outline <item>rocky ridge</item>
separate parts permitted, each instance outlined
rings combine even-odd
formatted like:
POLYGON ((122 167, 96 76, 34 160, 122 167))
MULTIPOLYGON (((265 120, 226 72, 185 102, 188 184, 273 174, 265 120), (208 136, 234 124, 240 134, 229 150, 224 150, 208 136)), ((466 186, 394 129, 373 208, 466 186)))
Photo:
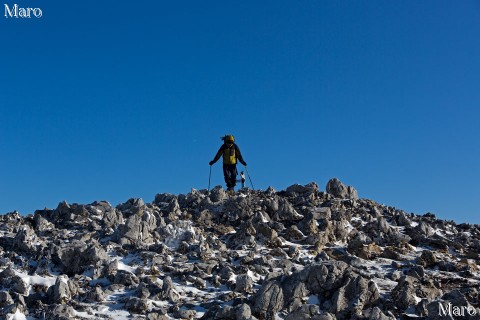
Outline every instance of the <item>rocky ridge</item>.
POLYGON ((415 215, 365 199, 360 199, 355 188, 346 186, 336 178, 327 183, 326 192, 320 191, 317 184, 293 185, 280 193, 271 188, 264 191, 241 190, 231 197, 219 186, 210 191, 194 190, 187 195, 157 194, 151 204, 139 199, 131 199, 115 207, 104 200, 87 205, 60 203, 56 209, 37 210, 33 215, 23 216, 16 212, 0 215, 0 319, 235 319, 239 320, 270 319, 300 320, 355 319, 385 320, 390 319, 480 319, 479 286, 480 226, 437 219, 433 214, 415 215))

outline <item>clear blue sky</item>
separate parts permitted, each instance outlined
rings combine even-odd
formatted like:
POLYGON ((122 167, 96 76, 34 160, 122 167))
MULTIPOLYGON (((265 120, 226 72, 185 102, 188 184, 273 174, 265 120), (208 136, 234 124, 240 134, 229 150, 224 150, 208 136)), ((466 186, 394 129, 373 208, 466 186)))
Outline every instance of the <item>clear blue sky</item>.
MULTIPOLYGON (((255 187, 283 189, 294 183, 305 184, 315 180, 323 190, 329 178, 335 177, 357 188, 360 196, 419 214, 433 212, 439 217, 460 222, 479 223, 480 161, 479 124, 480 110, 480 1, 417 1, 278 1, 110 1, 46 0, 16 1, 21 6, 41 7, 43 11, 42 19, 4 19, 3 4, 13 5, 14 1, 3 0, 0 21, 0 214, 18 209, 23 215, 45 207, 55 208, 60 201, 90 203, 96 200, 108 200, 114 205, 135 196, 151 202, 157 192, 188 193, 191 188, 207 188, 210 161, 220 145, 220 136, 227 133, 234 134, 247 162, 255 187)), ((220 164, 213 166, 212 185, 224 184, 220 164)))

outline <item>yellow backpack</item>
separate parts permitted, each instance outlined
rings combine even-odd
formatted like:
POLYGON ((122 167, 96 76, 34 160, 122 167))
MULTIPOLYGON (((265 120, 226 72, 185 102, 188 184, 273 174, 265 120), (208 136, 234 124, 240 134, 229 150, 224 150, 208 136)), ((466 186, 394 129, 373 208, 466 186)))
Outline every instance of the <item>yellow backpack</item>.
POLYGON ((232 164, 236 164, 236 146, 234 142, 235 140, 233 135, 225 135, 222 139, 225 143, 223 151, 223 163, 231 165, 232 164), (226 143, 227 141, 231 141, 233 145, 229 146, 226 143))

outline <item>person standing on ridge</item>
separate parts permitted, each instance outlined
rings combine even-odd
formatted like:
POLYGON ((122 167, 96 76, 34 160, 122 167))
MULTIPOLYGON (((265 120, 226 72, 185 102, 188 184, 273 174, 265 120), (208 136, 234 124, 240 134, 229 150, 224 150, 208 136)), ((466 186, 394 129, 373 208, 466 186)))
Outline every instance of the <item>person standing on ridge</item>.
POLYGON ((234 188, 236 184, 236 180, 238 172, 236 166, 237 160, 245 166, 247 165, 242 156, 239 147, 234 143, 235 139, 234 139, 233 135, 226 135, 221 138, 224 142, 224 143, 219 149, 215 157, 209 164, 211 166, 219 160, 222 155, 223 159, 223 169, 224 177, 227 187, 227 192, 233 195, 234 188))

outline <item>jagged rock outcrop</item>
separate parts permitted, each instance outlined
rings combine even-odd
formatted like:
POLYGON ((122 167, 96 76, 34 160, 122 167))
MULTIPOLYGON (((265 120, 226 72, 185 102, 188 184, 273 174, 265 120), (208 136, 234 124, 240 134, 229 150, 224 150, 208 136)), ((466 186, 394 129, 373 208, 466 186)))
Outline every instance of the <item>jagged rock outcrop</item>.
POLYGON ((282 309, 284 305, 284 295, 282 287, 281 282, 277 280, 273 280, 266 283, 262 287, 256 295, 254 309, 253 307, 254 314, 258 315, 259 318, 264 319, 274 319, 276 313, 282 309))
POLYGON ((75 240, 72 242, 63 243, 59 246, 54 246, 53 250, 54 252, 53 261, 58 263, 57 265, 62 272, 73 275, 82 273, 91 267, 96 267, 100 266, 106 262, 109 257, 103 247, 98 243, 91 241, 88 245, 86 242, 79 240, 75 240))
POLYGON ((69 279, 68 276, 62 275, 56 278, 55 285, 49 288, 49 292, 46 294, 50 296, 51 302, 57 304, 64 304, 69 301, 77 294, 78 290, 78 285, 74 282, 69 279))
POLYGON ((355 273, 347 264, 341 261, 327 261, 319 264, 310 265, 303 270, 295 273, 287 277, 283 276, 271 280, 264 284, 255 297, 256 303, 252 312, 260 318, 274 319, 277 312, 285 308, 296 313, 295 317, 308 314, 310 318, 314 315, 320 315, 320 310, 327 311, 347 320, 354 315, 361 316, 364 308, 372 305, 380 298, 379 291, 374 282, 370 281, 355 273), (302 302, 309 295, 317 295, 323 303, 315 308, 310 307, 306 309, 302 302))
POLYGON ((334 179, 329 180, 326 187, 326 192, 338 198, 345 199, 358 199, 358 193, 355 188, 351 187, 353 186, 348 186, 344 185, 341 181, 336 178, 332 178, 334 179))
POLYGON ((142 199, 131 199, 123 204, 117 206, 117 209, 124 213, 126 220, 124 224, 119 225, 115 232, 115 239, 122 245, 132 245, 138 247, 142 247, 151 243, 154 241, 153 231, 158 227, 157 218, 150 208, 145 205, 142 199))
POLYGON ((157 194, 153 202, 147 203, 136 197, 114 207, 104 200, 85 205, 62 202, 54 209, 37 210, 34 215, 23 216, 16 212, 0 215, 0 319, 27 316, 35 319, 120 318, 237 320, 285 319, 342 320, 354 319, 387 320, 413 318, 438 319, 439 303, 446 308, 460 306, 480 317, 478 300, 480 281, 480 226, 440 220, 430 213, 418 216, 359 197, 355 188, 346 186, 337 179, 331 179, 324 193, 316 183, 289 186, 285 191, 277 191, 272 188, 262 191, 243 189, 231 197, 219 185, 210 191, 193 189, 186 195, 157 194))

